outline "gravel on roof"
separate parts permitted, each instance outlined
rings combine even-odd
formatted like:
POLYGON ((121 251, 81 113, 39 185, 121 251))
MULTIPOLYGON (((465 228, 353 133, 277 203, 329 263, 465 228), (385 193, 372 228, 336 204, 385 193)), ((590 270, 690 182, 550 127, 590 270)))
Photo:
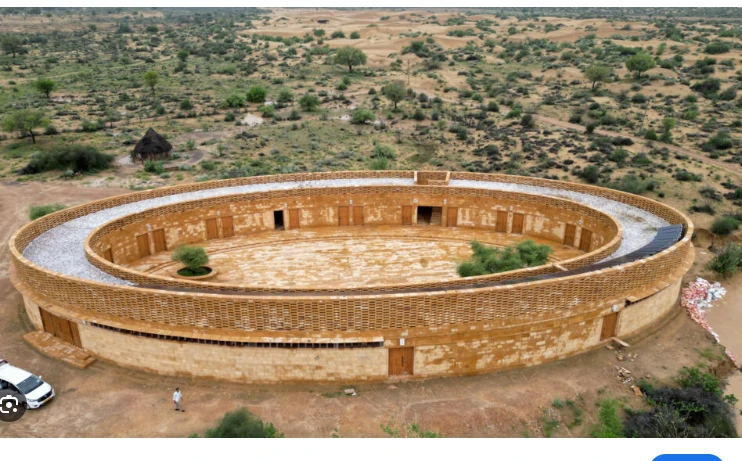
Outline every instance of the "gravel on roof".
MULTIPOLYGON (((284 182, 217 188, 158 197, 105 209, 64 223, 40 235, 27 246, 22 254, 30 261, 48 270, 66 275, 88 280, 119 285, 136 285, 131 282, 117 278, 98 269, 87 261, 84 250, 84 242, 88 235, 103 224, 130 214, 153 208, 186 201, 236 194, 309 188, 352 187, 383 185, 414 185, 414 180, 403 178, 357 178, 347 179, 284 182)), ((609 259, 624 255, 650 242, 659 227, 669 225, 665 220, 643 210, 615 201, 587 194, 543 187, 494 182, 462 180, 451 180, 449 186, 477 188, 522 192, 570 199, 598 209, 616 218, 623 227, 623 239, 620 247, 609 259)))

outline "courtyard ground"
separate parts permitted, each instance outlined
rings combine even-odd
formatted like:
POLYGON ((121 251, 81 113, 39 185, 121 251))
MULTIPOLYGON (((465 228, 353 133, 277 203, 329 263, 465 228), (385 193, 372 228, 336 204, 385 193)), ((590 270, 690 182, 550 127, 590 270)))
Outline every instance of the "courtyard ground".
MULTIPOLYGON (((643 408, 644 402, 616 377, 616 365, 629 369, 635 377, 648 377, 657 381, 669 381, 683 365, 695 365, 713 344, 709 336, 679 309, 654 332, 639 338, 626 338, 632 345, 628 352, 637 357, 617 361, 616 352, 603 348, 554 364, 471 377, 366 384, 353 382, 322 385, 313 384, 266 386, 160 376, 128 370, 100 361, 82 371, 41 355, 25 343, 21 337, 32 328, 23 310, 22 299, 7 278, 8 250, 3 246, 0 259, 0 357, 42 376, 56 388, 57 398, 42 409, 29 412, 18 422, 1 426, 0 437, 183 437, 211 426, 227 411, 244 406, 263 420, 274 423, 287 437, 328 437, 335 433, 343 437, 385 437, 380 425, 418 422, 424 429, 437 431, 448 437, 541 437, 550 420, 560 421, 551 436, 587 436, 595 421, 597 401, 612 396, 635 408, 643 408), (569 429, 576 417, 566 408, 556 409, 554 400, 572 400, 583 413, 582 422, 569 429), (184 391, 186 413, 173 412, 170 396, 177 385, 184 391), (341 390, 353 387, 357 396, 345 396, 341 390)), ((7 183, 0 185, 0 234, 4 243, 25 221, 28 205, 55 202, 76 204, 125 192, 121 189, 88 188, 52 182, 46 183, 7 183)), ((725 303, 715 312, 731 330, 720 334, 739 340, 741 302, 739 290, 730 292, 725 303)), ((731 378, 732 388, 742 395, 739 372, 731 378)), ((734 343, 733 352, 742 357, 740 344, 734 343)), ((739 277, 724 286, 741 286, 739 277)))

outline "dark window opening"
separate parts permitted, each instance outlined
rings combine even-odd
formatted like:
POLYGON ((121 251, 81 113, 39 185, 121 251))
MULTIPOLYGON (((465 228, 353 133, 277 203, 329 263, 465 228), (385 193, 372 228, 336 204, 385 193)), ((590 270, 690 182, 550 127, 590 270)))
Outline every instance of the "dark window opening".
POLYGON ((273 212, 274 217, 275 229, 276 230, 284 230, 283 210, 277 210, 273 212))

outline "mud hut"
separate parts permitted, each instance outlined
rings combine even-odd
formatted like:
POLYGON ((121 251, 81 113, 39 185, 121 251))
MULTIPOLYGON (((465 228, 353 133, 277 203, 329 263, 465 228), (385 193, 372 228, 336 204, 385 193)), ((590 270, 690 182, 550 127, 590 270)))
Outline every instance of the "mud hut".
POLYGON ((142 162, 154 159, 159 160, 169 158, 172 151, 172 146, 166 139, 151 128, 149 128, 144 136, 137 143, 131 155, 133 160, 138 160, 142 162))

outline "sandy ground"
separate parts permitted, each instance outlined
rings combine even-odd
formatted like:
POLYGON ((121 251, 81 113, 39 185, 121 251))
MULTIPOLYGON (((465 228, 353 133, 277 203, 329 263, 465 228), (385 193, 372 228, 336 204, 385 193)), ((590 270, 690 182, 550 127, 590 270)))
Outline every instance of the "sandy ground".
MULTIPOLYGON (((455 227, 425 226, 343 226, 253 233, 249 235, 208 241, 202 245, 209 254, 209 266, 218 272, 209 282, 243 286, 309 288, 368 287, 395 284, 426 283, 450 279, 457 276, 456 266, 471 256, 470 242, 474 240, 499 247, 516 244, 524 239, 521 235, 499 233, 455 227)), ((124 265, 132 269, 170 278, 182 265, 171 260, 174 249, 145 257, 124 265)), ((539 238, 529 238, 537 243, 549 245, 554 249, 549 261, 558 262, 584 254, 579 250, 539 238)))
MULTIPOLYGON (((726 296, 717 302, 707 314, 707 321, 719 336, 722 344, 729 349, 736 358, 739 366, 742 362, 742 273, 721 282, 727 291, 726 296)), ((742 372, 738 371, 729 378, 727 393, 742 397, 742 372)), ((737 423, 738 431, 742 434, 742 416, 737 412, 737 423)))
MULTIPOLYGON (((635 361, 617 362, 615 352, 602 348, 555 364, 472 377, 368 384, 349 382, 325 385, 258 386, 153 375, 129 370, 98 361, 86 370, 80 370, 41 355, 23 341, 22 335, 31 328, 23 309, 21 298, 7 278, 8 253, 4 247, 1 253, 0 296, 0 355, 12 363, 41 375, 56 387, 57 398, 42 409, 29 412, 18 422, 2 426, 0 437, 183 437, 212 425, 227 411, 244 406, 264 420, 272 422, 289 437, 329 437, 335 428, 343 437, 383 437, 380 424, 419 422, 424 429, 436 430, 449 437, 517 437, 542 435, 542 416, 554 399, 574 399, 585 411, 585 422, 570 430, 562 422, 553 436, 586 436, 594 422, 595 402, 607 396, 620 397, 637 409, 645 404, 615 377, 615 366, 620 363, 637 375, 668 381, 681 366, 695 364, 699 359, 698 351, 713 345, 708 336, 679 310, 655 332, 642 338, 625 338, 632 343, 631 354, 639 354, 635 361), (173 412, 170 399, 176 385, 184 390, 186 413, 173 412), (345 397, 340 391, 350 386, 359 391, 356 397, 345 397)), ((5 219, 0 223, 0 233, 4 241, 24 222, 27 205, 53 201, 74 204, 123 192, 116 189, 87 188, 49 183, 34 183, 21 185, 0 184, 0 208, 5 219)))

